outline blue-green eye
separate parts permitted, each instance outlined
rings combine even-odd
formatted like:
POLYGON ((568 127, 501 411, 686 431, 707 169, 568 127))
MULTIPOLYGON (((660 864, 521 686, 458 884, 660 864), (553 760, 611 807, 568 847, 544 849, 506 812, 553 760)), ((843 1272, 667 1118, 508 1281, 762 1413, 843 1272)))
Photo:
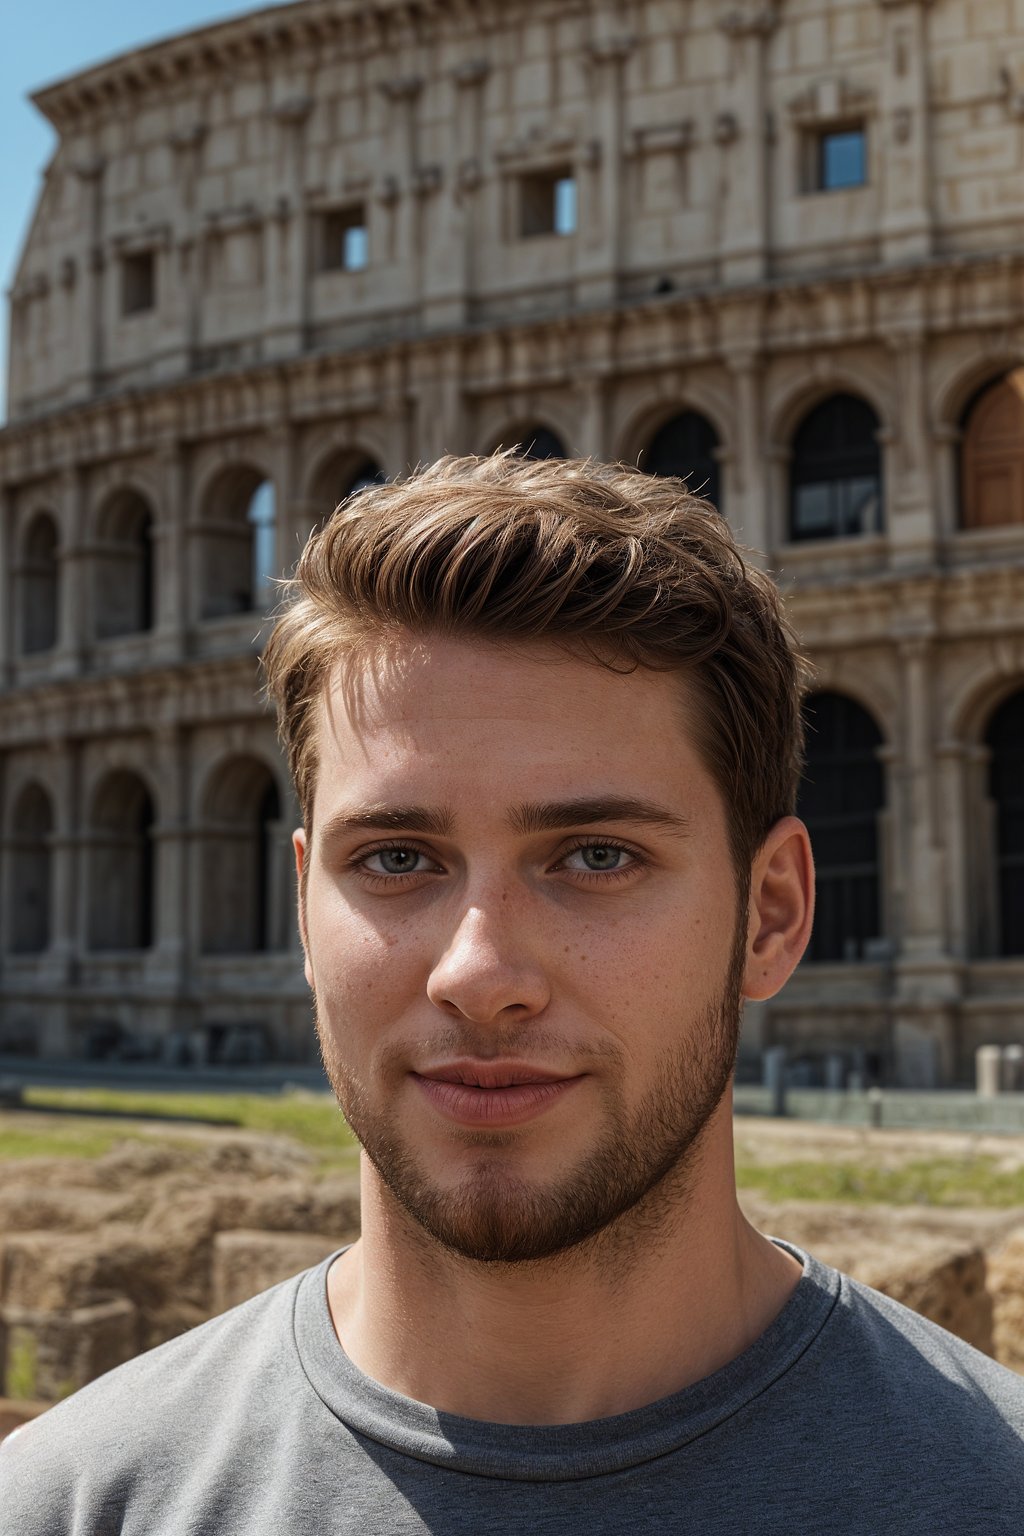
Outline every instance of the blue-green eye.
POLYGON ((390 875, 401 875, 420 871, 419 862, 425 856, 415 849, 403 847, 395 847, 376 851, 365 859, 364 866, 371 873, 390 875))
POLYGON ((581 861, 583 869, 589 872, 616 872, 626 867, 632 856, 624 849, 616 845, 604 844, 592 844, 579 847, 566 856, 565 863, 570 868, 580 869, 580 864, 571 861, 581 861))

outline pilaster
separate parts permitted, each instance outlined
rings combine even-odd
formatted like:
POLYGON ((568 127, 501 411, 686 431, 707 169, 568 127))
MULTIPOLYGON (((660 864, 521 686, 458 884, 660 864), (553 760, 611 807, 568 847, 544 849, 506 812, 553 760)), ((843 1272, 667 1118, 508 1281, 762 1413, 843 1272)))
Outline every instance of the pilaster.
POLYGON ((624 253, 625 205, 623 181, 624 81, 626 66, 635 46, 635 39, 627 33, 595 36, 589 50, 593 84, 591 111, 594 135, 585 148, 576 172, 588 171, 588 195, 580 196, 580 223, 576 233, 577 249, 576 271, 578 300, 585 305, 610 304, 617 298, 624 253))
POLYGON ((717 23, 725 35, 729 52, 729 86, 723 91, 715 121, 714 136, 722 162, 719 255, 722 278, 725 283, 750 283, 766 277, 769 263, 768 198, 769 173, 765 57, 766 44, 779 22, 775 4, 732 8, 717 23))
POLYGON ((931 129, 928 91, 927 14, 932 0, 876 0, 882 9, 884 27, 881 116, 885 152, 877 160, 882 172, 881 228, 883 260, 902 261, 926 258, 932 254, 934 217, 931 154, 931 129))

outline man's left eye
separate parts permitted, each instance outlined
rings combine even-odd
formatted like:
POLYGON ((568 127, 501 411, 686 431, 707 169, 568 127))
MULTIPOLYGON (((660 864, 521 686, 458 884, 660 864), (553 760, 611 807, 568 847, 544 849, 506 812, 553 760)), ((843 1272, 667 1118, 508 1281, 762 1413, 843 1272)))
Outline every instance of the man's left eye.
POLYGON ((615 871, 625 868, 631 860, 631 855, 624 849, 618 846, 603 844, 593 844, 579 847, 566 856, 563 863, 567 868, 589 872, 604 872, 615 871))
POLYGON ((371 874, 399 875, 421 871, 420 861, 425 857, 417 849, 397 847, 379 850, 364 859, 364 866, 371 874))

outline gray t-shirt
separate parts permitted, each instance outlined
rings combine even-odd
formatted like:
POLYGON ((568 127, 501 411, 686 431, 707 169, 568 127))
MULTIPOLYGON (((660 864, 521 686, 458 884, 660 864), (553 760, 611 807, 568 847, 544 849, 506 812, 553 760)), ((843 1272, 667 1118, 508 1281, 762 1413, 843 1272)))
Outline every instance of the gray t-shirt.
POLYGON ((327 1262, 99 1379, 18 1433, 0 1451, 0 1534, 7 1536, 381 1536, 410 1533, 618 1536, 634 1531, 869 1536, 1021 1536, 1024 1531, 1024 1381, 929 1322, 794 1249, 805 1272, 784 1310, 749 1350, 709 1378, 640 1410, 589 1423, 549 1427, 501 1426, 455 1417, 395 1394, 365 1376, 346 1358, 333 1332, 326 1300, 327 1262))

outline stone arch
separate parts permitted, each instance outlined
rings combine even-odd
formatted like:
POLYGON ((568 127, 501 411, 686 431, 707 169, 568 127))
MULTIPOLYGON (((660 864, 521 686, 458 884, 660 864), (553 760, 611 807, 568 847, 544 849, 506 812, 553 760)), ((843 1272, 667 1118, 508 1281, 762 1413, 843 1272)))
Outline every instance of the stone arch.
POLYGON ((958 524, 966 530, 1024 524, 1024 366, 1019 366, 983 383, 968 400, 960 416, 958 467, 958 524))
POLYGON ((222 467, 209 481, 200 499, 201 578, 200 617, 208 619, 265 609, 273 597, 273 581, 278 569, 276 500, 273 480, 252 462, 241 462, 222 467))
POLYGON ((1024 687, 1022 683, 992 711, 984 735, 984 744, 989 752, 987 785, 994 823, 993 850, 996 922, 995 951, 1002 956, 1024 957, 1024 687))
POLYGON ((492 442, 489 452, 495 452, 502 448, 515 448, 524 458, 543 459, 569 458, 569 452, 562 434, 542 419, 538 418, 508 428, 492 442))
POLYGON ((235 954, 267 952, 282 947, 282 920, 284 885, 282 822, 283 802, 276 774, 261 758, 241 753, 220 760, 209 773, 201 800, 201 878, 202 882, 200 947, 205 954, 235 954))
POLYGON ((94 951, 132 951, 149 949, 153 943, 155 927, 156 857, 154 800, 144 779, 132 769, 118 768, 108 771, 95 786, 89 806, 87 877, 88 907, 87 946, 94 951))
POLYGON ((869 955, 871 942, 882 938, 881 822, 886 800, 884 771, 880 756, 884 736, 873 715, 846 693, 823 691, 809 694, 803 705, 807 736, 806 764, 798 795, 798 812, 810 831, 817 873, 817 902, 814 927, 806 958, 811 961, 859 960, 869 955))
POLYGON ((308 480, 309 490, 308 497, 317 526, 322 525, 338 506, 356 491, 370 485, 384 483, 387 477, 379 457, 375 453, 360 445, 335 446, 322 455, 314 466, 308 480))
POLYGON ((57 642, 59 621, 59 534, 56 519, 48 511, 37 511, 29 521, 23 535, 17 572, 19 650, 22 655, 33 655, 53 649, 57 642))
POLYGON ((640 403, 628 412, 623 429, 615 436, 614 457, 620 462, 636 465, 643 455, 652 437, 674 417, 685 412, 693 412, 707 420, 714 432, 720 446, 720 457, 727 458, 727 447, 734 430, 730 403, 720 391, 703 384, 699 386, 688 381, 684 391, 662 391, 652 397, 641 398, 640 403))
POLYGON ((54 814, 51 796, 37 780, 31 780, 23 786, 13 802, 6 843, 10 861, 9 903, 10 918, 8 940, 10 951, 16 954, 42 953, 50 947, 51 937, 52 865, 51 845, 54 828, 54 814))
POLYGON ((695 494, 704 497, 721 511, 721 492, 719 462, 721 438, 712 421, 702 412, 687 407, 664 417, 661 423, 649 436, 638 456, 638 468, 655 475, 677 476, 687 481, 688 488, 695 494))
POLYGON ((848 395, 863 399, 878 418, 880 435, 885 439, 891 434, 896 406, 884 375, 877 369, 845 365, 840 360, 824 359, 822 368, 808 381, 808 370, 803 366, 793 369, 786 384, 771 391, 767 417, 767 440, 770 451, 788 453, 792 438, 801 423, 815 407, 834 395, 848 395))
POLYGON ((873 406, 862 395, 840 392, 827 395, 803 413, 790 440, 788 537, 793 541, 856 536, 881 532, 883 519, 882 454, 880 444, 881 421, 873 406))
POLYGON ((96 520, 93 593, 94 634, 101 639, 148 631, 153 627, 156 602, 156 577, 153 509, 147 497, 133 487, 121 487, 103 501, 96 520))

